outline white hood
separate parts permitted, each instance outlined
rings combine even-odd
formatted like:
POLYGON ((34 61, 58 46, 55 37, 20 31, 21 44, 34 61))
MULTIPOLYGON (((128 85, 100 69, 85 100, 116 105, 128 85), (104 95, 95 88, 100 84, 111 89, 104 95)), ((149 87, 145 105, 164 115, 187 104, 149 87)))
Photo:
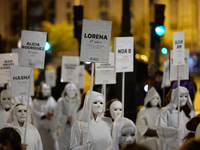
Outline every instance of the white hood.
POLYGON ((160 108, 161 106, 161 100, 160 96, 157 91, 154 87, 151 87, 150 90, 149 89, 144 100, 144 104, 145 106, 155 97, 159 97, 159 103, 158 101, 160 108))

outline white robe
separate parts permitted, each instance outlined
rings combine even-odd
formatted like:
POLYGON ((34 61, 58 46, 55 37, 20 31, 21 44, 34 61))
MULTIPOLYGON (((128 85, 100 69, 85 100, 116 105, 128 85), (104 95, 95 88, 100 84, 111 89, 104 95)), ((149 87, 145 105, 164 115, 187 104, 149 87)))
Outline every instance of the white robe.
POLYGON ((4 126, 5 127, 7 120, 8 116, 10 113, 10 111, 6 111, 3 107, 4 106, 0 105, 0 128, 1 130, 4 126))
MULTIPOLYGON (((28 123, 27 124, 26 140, 25 144, 26 143, 28 145, 27 148, 27 150, 43 150, 42 143, 40 135, 38 131, 32 124, 28 123)), ((5 126, 10 127, 12 127, 18 130, 20 134, 22 141, 23 142, 25 130, 25 125, 24 127, 25 123, 21 128, 18 124, 17 127, 14 122, 10 122, 12 123, 9 123, 5 126)))
MULTIPOLYGON (((101 117, 96 120, 97 121, 91 120, 90 123, 89 139, 91 142, 91 149, 89 150, 105 150, 111 145, 112 141, 111 135, 112 125, 112 120, 109 118, 105 117, 101 117)), ((84 149, 82 145, 80 144, 81 142, 81 122, 79 121, 77 121, 73 124, 71 136, 70 150, 82 150, 84 149)), ((84 143, 87 141, 88 123, 86 122, 82 122, 83 124, 83 136, 82 143, 84 143)))
POLYGON ((72 118, 75 118, 71 115, 73 115, 73 111, 78 109, 80 102, 80 100, 72 100, 72 101, 71 105, 70 102, 63 97, 62 97, 58 99, 57 105, 54 112, 54 116, 56 121, 56 124, 59 130, 58 140, 59 146, 59 150, 65 150, 69 149, 70 145, 70 139, 71 131, 72 121, 70 125, 67 124, 67 120, 68 116, 72 116, 72 118), (71 108, 71 112, 70 110, 71 108))
POLYGON ((178 148, 183 142, 183 138, 187 135, 189 131, 186 128, 186 123, 192 118, 196 115, 194 111, 192 103, 189 95, 189 91, 185 88, 180 86, 180 94, 183 93, 188 93, 188 99, 186 104, 187 104, 191 111, 189 115, 190 115, 190 118, 188 118, 185 114, 183 110, 179 113, 177 109, 176 110, 177 105, 178 97, 177 99, 178 94, 178 90, 176 89, 172 94, 172 99, 170 103, 165 107, 163 107, 159 116, 157 120, 156 127, 157 125, 157 133, 159 137, 159 142, 160 146, 159 150, 172 150, 178 148), (178 125, 178 113, 180 118, 179 127, 178 125))
POLYGON ((57 132, 54 117, 53 119, 53 115, 51 119, 51 120, 46 119, 42 119, 40 118, 46 114, 46 113, 50 111, 54 111, 55 105, 56 107, 56 102, 54 98, 51 96, 46 100, 42 100, 34 99, 33 104, 32 110, 33 116, 33 122, 35 126, 38 130, 41 136, 41 137, 43 144, 43 148, 44 150, 48 150, 52 149, 54 150, 58 150, 57 132))

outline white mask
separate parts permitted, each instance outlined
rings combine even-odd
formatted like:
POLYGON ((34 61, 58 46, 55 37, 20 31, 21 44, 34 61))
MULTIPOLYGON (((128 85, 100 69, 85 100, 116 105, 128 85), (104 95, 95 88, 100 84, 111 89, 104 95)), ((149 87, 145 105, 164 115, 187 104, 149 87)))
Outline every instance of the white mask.
POLYGON ((68 84, 67 84, 65 88, 65 92, 66 92, 68 97, 70 98, 74 98, 76 95, 76 88, 74 84, 70 83, 68 84))
POLYGON ((150 100, 150 103, 152 107, 156 107, 157 106, 159 101, 159 97, 154 97, 154 98, 150 100))
POLYGON ((188 94, 186 93, 180 93, 180 105, 181 107, 185 105, 187 101, 188 98, 188 94))
POLYGON ((12 103, 12 99, 11 92, 7 90, 3 90, 1 93, 1 103, 4 108, 5 109, 9 109, 11 107, 12 103))
POLYGON ((104 103, 103 102, 103 97, 99 96, 97 96, 93 102, 92 107, 92 112, 97 115, 101 114, 103 110, 104 103))
POLYGON ((47 97, 51 95, 51 89, 49 85, 45 84, 43 84, 42 87, 42 92, 43 96, 47 97))
POLYGON ((136 132, 134 128, 131 126, 124 126, 126 127, 122 128, 121 135, 119 143, 121 147, 121 148, 125 148, 127 144, 131 144, 134 143, 135 139, 136 141, 136 137, 135 132, 136 132))
POLYGON ((26 107, 24 105, 20 105, 16 107, 15 110, 15 114, 18 121, 18 122, 22 122, 21 123, 25 122, 26 116, 26 107))
POLYGON ((111 103, 109 110, 110 108, 110 112, 112 119, 116 120, 114 119, 122 117, 122 103, 118 101, 114 101, 113 103, 112 101, 112 105, 111 103))

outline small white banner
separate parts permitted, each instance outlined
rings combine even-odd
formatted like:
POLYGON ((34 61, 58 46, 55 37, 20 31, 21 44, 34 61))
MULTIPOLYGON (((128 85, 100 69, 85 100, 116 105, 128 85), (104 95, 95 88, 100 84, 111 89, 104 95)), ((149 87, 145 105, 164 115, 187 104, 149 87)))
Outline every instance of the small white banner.
POLYGON ((9 53, 5 54, 0 54, 0 83, 8 83, 10 80, 10 66, 13 65, 18 65, 18 54, 14 53, 9 53))
POLYGON ((61 77, 61 82, 67 82, 78 83, 79 81, 79 57, 77 56, 63 56, 62 59, 61 77))
POLYGON ((34 96, 33 78, 33 70, 30 76, 31 69, 26 67, 15 66, 11 66, 11 89, 12 95, 13 97, 20 96, 28 96, 28 92, 29 86, 30 86, 30 96, 34 96), (29 79, 30 81, 30 85, 29 84, 29 79))
POLYGON ((163 78, 161 86, 162 90, 164 87, 169 87, 171 85, 169 75, 169 59, 165 61, 164 64, 163 78))
POLYGON ((85 66, 84 65, 80 65, 79 68, 79 80, 78 85, 79 89, 83 89, 85 86, 85 74, 84 76, 85 66))
MULTIPOLYGON (((184 50, 185 55, 184 53, 185 58, 184 59, 185 63, 184 65, 180 65, 179 68, 179 79, 182 80, 188 80, 189 78, 189 55, 190 51, 187 49, 188 50, 184 50)), ((170 81, 173 81, 178 80, 177 70, 177 66, 173 66, 174 61, 173 57, 173 53, 171 49, 170 53, 170 57, 171 55, 170 60, 170 81)))
POLYGON ((115 44, 114 42, 115 59, 115 62, 116 72, 133 72, 133 68, 134 64, 133 60, 134 48, 133 50, 134 45, 134 41, 133 37, 116 37, 114 40, 115 44))
POLYGON ((52 87, 55 87, 56 85, 56 71, 54 70, 45 70, 45 80, 46 84, 52 87))
POLYGON ((112 22, 108 21, 103 21, 89 20, 83 19, 82 37, 81 46, 80 61, 89 62, 107 62, 109 61, 110 43, 111 34, 112 22))
POLYGON ((180 32, 177 32, 173 33, 173 54, 174 58, 177 58, 173 60, 173 64, 174 66, 181 65, 185 64, 185 59, 184 61, 185 55, 184 57, 185 52, 184 54, 185 48, 185 44, 184 35, 184 31, 180 32))
POLYGON ((107 63, 95 63, 95 83, 96 85, 101 84, 116 84, 116 77, 114 58, 114 53, 110 53, 109 56, 109 62, 107 63))
POLYGON ((24 30, 22 30, 21 43, 21 47, 19 57, 19 62, 20 66, 24 67, 37 68, 44 69, 45 50, 45 46, 47 34, 46 32, 27 31, 24 30))

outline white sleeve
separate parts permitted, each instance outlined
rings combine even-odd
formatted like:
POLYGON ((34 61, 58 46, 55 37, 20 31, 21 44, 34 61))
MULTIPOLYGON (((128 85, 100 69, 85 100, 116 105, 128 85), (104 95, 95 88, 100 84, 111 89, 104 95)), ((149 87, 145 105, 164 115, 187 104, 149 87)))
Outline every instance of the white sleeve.
POLYGON ((84 149, 83 145, 80 145, 81 141, 79 140, 81 140, 81 136, 79 135, 81 135, 80 126, 80 121, 76 121, 73 125, 71 131, 70 146, 70 150, 84 150, 84 149))
POLYGON ((35 99, 32 106, 32 112, 33 116, 39 120, 40 118, 41 120, 41 117, 45 115, 45 112, 39 110, 38 108, 40 107, 37 101, 35 100, 37 99, 35 99))
POLYGON ((58 102, 55 108, 54 112, 54 116, 56 123, 58 126, 58 127, 62 127, 66 125, 67 121, 67 116, 62 113, 62 109, 63 109, 61 98, 59 101, 58 99, 58 102))
POLYGON ((169 110, 166 110, 164 111, 158 116, 157 123, 156 122, 157 126, 157 133, 160 139, 165 142, 168 146, 175 148, 177 148, 181 145, 179 144, 182 143, 182 139, 184 138, 180 137, 180 131, 178 131, 178 129, 174 127, 170 126, 168 126, 168 118, 171 117, 169 113, 170 113, 169 110))
POLYGON ((43 150, 43 147, 41 137, 37 129, 34 127, 35 133, 36 133, 37 143, 37 150, 43 150))
POLYGON ((144 135, 148 129, 148 126, 147 121, 144 115, 145 115, 145 112, 144 111, 146 110, 142 109, 138 112, 136 122, 136 126, 138 130, 138 134, 139 132, 140 136, 144 136, 144 135))

